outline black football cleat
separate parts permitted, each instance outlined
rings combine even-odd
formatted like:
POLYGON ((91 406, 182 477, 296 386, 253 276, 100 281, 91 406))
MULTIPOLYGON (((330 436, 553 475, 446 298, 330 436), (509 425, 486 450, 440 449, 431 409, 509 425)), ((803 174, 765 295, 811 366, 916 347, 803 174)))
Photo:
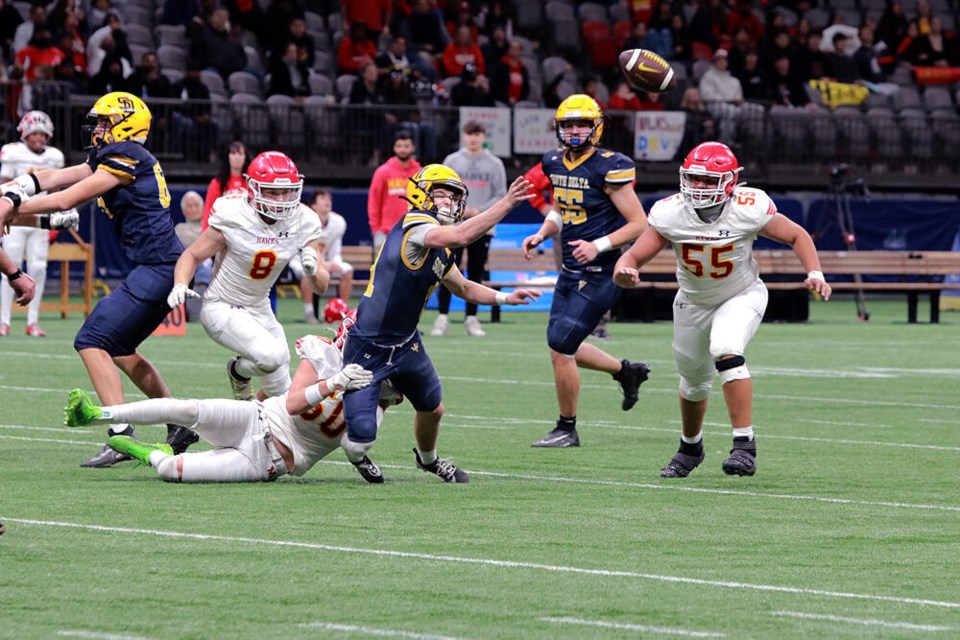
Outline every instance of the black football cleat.
POLYGON ((467 473, 457 467, 450 461, 439 457, 432 464, 425 464, 421 461, 418 450, 414 447, 413 451, 415 455, 416 466, 426 472, 433 473, 448 483, 469 483, 469 477, 467 473))
POLYGON ((698 466, 704 461, 705 453, 701 447, 699 455, 694 455, 677 452, 664 468, 660 472, 661 477, 668 478, 685 478, 698 466))
POLYGON ((561 429, 555 429, 547 434, 539 441, 532 443, 531 447, 540 448, 559 448, 580 447, 580 441, 576 429, 569 430, 561 429))
POLYGON ((358 462, 351 462, 365 481, 369 483, 384 483, 384 478, 380 467, 366 455, 358 462))
POLYGON ((130 456, 116 451, 108 445, 104 445, 103 449, 87 461, 83 462, 80 466, 86 468, 106 468, 111 467, 118 463, 134 459, 130 456))
POLYGON ((729 475, 748 476, 753 476, 756 471, 756 459, 757 453, 755 440, 749 440, 746 438, 734 438, 734 443, 729 456, 722 464, 722 468, 725 474, 729 475))
POLYGON ((199 437, 196 432, 186 427, 179 426, 173 433, 169 434, 166 439, 166 444, 170 445, 173 451, 174 455, 179 455, 187 450, 189 446, 199 441, 199 437))
POLYGON ((623 393, 622 410, 627 411, 631 409, 638 401, 638 394, 640 385, 648 379, 650 370, 649 366, 644 362, 631 362, 626 359, 621 360, 622 369, 613 376, 618 382, 623 393))

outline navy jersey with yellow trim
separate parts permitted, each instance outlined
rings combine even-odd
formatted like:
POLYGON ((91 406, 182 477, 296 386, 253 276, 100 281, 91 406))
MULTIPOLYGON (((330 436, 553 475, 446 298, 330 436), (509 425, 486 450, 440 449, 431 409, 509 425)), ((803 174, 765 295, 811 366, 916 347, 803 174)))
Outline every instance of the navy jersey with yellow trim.
POLYGON ((87 163, 93 171, 102 169, 119 176, 132 177, 134 182, 126 186, 117 186, 97 199, 98 206, 114 221, 116 232, 128 260, 135 264, 160 264, 175 263, 183 251, 183 246, 176 235, 169 210, 170 196, 162 170, 156 158, 141 144, 128 141, 122 141, 94 148, 89 152, 87 163))
POLYGON ((580 265, 572 255, 574 248, 569 245, 570 241, 579 240, 591 241, 612 233, 621 227, 625 221, 604 190, 607 184, 615 185, 628 184, 635 180, 636 170, 634 162, 622 153, 596 148, 575 162, 570 161, 562 149, 547 152, 542 159, 543 173, 551 180, 556 207, 564 219, 561 232, 564 266, 579 271, 586 266, 599 266, 611 270, 619 257, 619 252, 600 253, 591 265, 580 265))
POLYGON ((415 210, 408 213, 396 223, 389 233, 371 270, 370 282, 359 304, 356 323, 350 330, 350 334, 383 345, 393 345, 402 343, 415 333, 423 310, 433 291, 455 265, 452 253, 447 249, 430 249, 410 240, 411 234, 418 235, 425 231, 424 225, 439 226, 438 220, 429 212, 415 210))

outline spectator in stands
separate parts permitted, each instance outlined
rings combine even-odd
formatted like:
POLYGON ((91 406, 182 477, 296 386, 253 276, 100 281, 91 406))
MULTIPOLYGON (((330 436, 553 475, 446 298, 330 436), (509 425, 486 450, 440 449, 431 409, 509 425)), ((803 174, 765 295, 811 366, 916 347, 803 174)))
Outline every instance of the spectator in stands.
POLYGON ((821 50, 822 35, 821 31, 811 31, 808 36, 806 48, 795 55, 791 62, 791 67, 796 77, 801 81, 806 82, 812 79, 819 79, 827 77, 827 54, 821 50))
POLYGON ((35 4, 30 8, 28 20, 20 23, 15 30, 11 46, 11 52, 14 56, 27 46, 34 37, 34 31, 39 26, 45 26, 47 15, 43 4, 35 4))
POLYGON ((315 42, 313 36, 307 32, 307 27, 305 18, 301 17, 296 17, 290 23, 286 36, 281 42, 280 48, 274 54, 276 57, 279 53, 281 57, 285 51, 286 44, 291 43, 295 44, 297 48, 297 60, 305 64, 307 68, 312 68, 315 63, 315 42))
POLYGON ((494 28, 487 43, 481 49, 486 66, 486 68, 492 70, 497 63, 507 54, 509 47, 505 29, 503 25, 498 24, 494 28))
POLYGON ((115 54, 109 54, 103 60, 100 72, 91 78, 89 82, 89 88, 94 95, 104 95, 108 93, 120 91, 128 92, 132 88, 124 76, 121 58, 115 54))
POLYGON ((652 37, 650 34, 646 24, 642 22, 639 22, 634 25, 630 35, 624 42, 623 49, 636 49, 640 48, 644 49, 653 50, 659 45, 658 37, 652 37))
POLYGON ((513 33, 513 27, 512 20, 510 16, 513 10, 509 0, 494 0, 491 2, 483 2, 475 21, 481 26, 481 33, 491 39, 494 31, 499 27, 502 27, 508 37, 513 33))
POLYGON ((866 22, 859 30, 860 48, 854 53, 853 58, 857 65, 860 78, 870 83, 881 83, 886 81, 886 76, 883 72, 879 62, 880 53, 886 49, 884 42, 876 43, 874 27, 866 22))
MULTIPOLYGON (((352 124, 350 128, 357 138, 356 146, 360 152, 362 161, 378 162, 380 150, 384 145, 395 117, 380 108, 366 110, 354 110, 347 114, 352 124)), ((354 82, 347 102, 352 105, 363 105, 376 107, 383 106, 385 102, 376 66, 371 61, 361 69, 358 81, 354 82)))
POLYGON ((185 193, 181 199, 180 204, 181 211, 184 215, 185 221, 175 225, 175 233, 185 248, 194 243, 202 232, 202 224, 204 209, 204 200, 196 191, 190 190, 185 193))
POLYGON ((583 79, 581 92, 594 100, 602 110, 606 108, 604 101, 600 99, 600 81, 595 76, 589 75, 583 79))
POLYGON ((431 8, 428 0, 414 0, 412 10, 404 24, 404 34, 415 49, 430 56, 440 55, 449 39, 440 18, 431 8))
POLYGON ((368 219, 374 247, 376 252, 382 246, 394 224, 407 213, 409 204, 404 200, 410 178, 421 169, 421 165, 414 156, 416 149, 409 131, 401 130, 395 134, 393 148, 393 157, 376 169, 371 180, 368 196, 368 219))
POLYGON ((410 84, 400 67, 391 71, 385 78, 381 79, 381 91, 385 104, 395 108, 389 109, 387 113, 390 137, 393 131, 404 129, 410 132, 419 151, 420 158, 435 159, 437 152, 436 130, 431 119, 422 119, 419 107, 416 99, 412 92, 410 84))
POLYGON ((945 39, 942 28, 942 19, 938 16, 934 16, 929 21, 929 33, 916 36, 903 53, 903 59, 915 66, 948 66, 948 53, 945 39))
POLYGON ((350 35, 342 40, 339 46, 337 58, 339 71, 342 74, 350 74, 359 72, 363 67, 374 62, 377 52, 376 44, 369 38, 367 27, 364 23, 355 22, 350 25, 350 35))
POLYGON ((519 41, 515 40, 510 43, 508 51, 491 73, 490 92, 494 100, 502 102, 512 107, 519 101, 526 100, 530 89, 529 74, 521 59, 522 45, 519 41))
MULTIPOLYGON (((106 24, 107 18, 112 11, 110 0, 93 0, 89 4, 89 13, 87 23, 90 29, 97 29, 106 24)), ((171 0, 179 4, 184 5, 188 7, 192 4, 191 0, 171 0)), ((192 16, 196 15, 196 10, 187 18, 188 22, 192 16)))
MULTIPOLYGON (((464 124, 461 149, 445 157, 442 164, 456 172, 468 187, 469 191, 464 212, 464 218, 470 218, 489 208, 507 194, 507 182, 503 162, 484 147, 486 130, 482 123, 472 120, 464 124)), ((465 247, 453 249, 454 263, 459 265, 464 250, 467 258, 467 279, 473 282, 480 283, 490 278, 486 267, 491 240, 495 234, 495 226, 465 247)), ((444 287, 440 287, 437 292, 438 304, 438 315, 430 331, 431 336, 446 336, 449 329, 449 313, 452 294, 444 287)), ((478 306, 468 301, 465 309, 464 332, 469 337, 482 337, 486 335, 477 317, 478 306)))
POLYGON ((54 70, 54 79, 57 81, 66 85, 70 94, 79 95, 88 95, 87 80, 83 69, 78 69, 69 58, 64 58, 54 70))
POLYGON ((773 72, 772 67, 773 61, 783 56, 791 57, 795 55, 795 50, 794 45, 788 33, 784 31, 780 31, 771 34, 770 38, 761 50, 761 62, 764 68, 764 72, 771 76, 773 72))
POLYGON ((682 97, 680 107, 687 115, 685 125, 684 137, 677 154, 682 158, 686 156, 689 150, 706 140, 713 139, 715 135, 714 121, 702 99, 698 87, 688 87, 682 97))
POLYGON ((699 0, 699 6, 690 23, 693 40, 715 48, 722 42, 727 40, 726 31, 726 14, 722 4, 722 0, 699 0))
POLYGON ((456 4, 456 10, 453 19, 447 21, 446 25, 447 33, 450 38, 456 39, 456 33, 462 27, 468 28, 472 42, 477 43, 480 34, 478 26, 474 18, 470 1, 464 0, 456 4))
POLYGON ((673 12, 669 0, 660 0, 653 15, 647 25, 647 47, 662 57, 669 59, 672 55, 673 47, 671 25, 673 12))
POLYGON ((619 81, 615 91, 610 97, 608 109, 613 110, 626 110, 637 111, 642 109, 642 104, 636 93, 632 90, 627 82, 619 81))
POLYGON ((66 16, 61 30, 59 34, 56 38, 58 48, 62 51, 65 57, 70 59, 76 68, 82 72, 86 70, 86 41, 81 30, 80 22, 76 15, 72 13, 66 16))
POLYGON ((916 7, 916 16, 913 22, 917 27, 917 32, 919 36, 928 35, 932 29, 932 17, 929 3, 925 0, 918 0, 916 7))
POLYGON ((226 9, 220 8, 215 10, 200 28, 191 30, 190 34, 191 38, 189 53, 191 59, 199 61, 203 68, 217 71, 225 80, 232 73, 243 70, 246 66, 246 55, 237 33, 233 32, 229 20, 229 15, 226 9))
POLYGON ((803 83, 790 73, 790 57, 782 56, 773 62, 773 74, 769 80, 769 89, 766 97, 774 105, 813 109, 817 108, 815 103, 810 100, 803 83))
POLYGON ((764 31, 764 27, 763 23, 755 13, 752 0, 738 0, 736 9, 727 14, 727 32, 732 34, 737 32, 740 29, 744 29, 747 33, 751 42, 757 42, 763 37, 764 31))
POLYGON ((303 18, 305 14, 299 0, 272 0, 266 11, 265 46, 268 51, 276 50, 284 36, 288 32, 291 21, 295 18, 303 18))
POLYGON ((133 70, 133 57, 119 18, 116 13, 108 13, 105 24, 91 35, 87 43, 87 76, 92 76, 99 72, 105 57, 112 54, 118 56, 123 60, 124 76, 128 76, 133 70))
POLYGON ((839 82, 846 83, 855 83, 859 78, 859 73, 856 62, 847 52, 849 39, 844 33, 836 33, 832 39, 834 51, 827 54, 827 70, 830 77, 839 82))
POLYGON ((4 60, 12 60, 15 52, 11 50, 18 27, 24 22, 19 12, 12 4, 12 0, 0 0, 0 57, 4 60))
POLYGON ((692 58, 693 41, 691 33, 686 20, 682 13, 677 13, 672 16, 671 21, 672 54, 668 59, 683 62, 689 62, 692 58))
POLYGON ((740 82, 745 100, 753 100, 757 101, 769 99, 769 89, 765 72, 761 65, 759 56, 756 50, 751 50, 746 53, 743 64, 740 70, 734 74, 740 82))
POLYGON ((454 39, 444 49, 442 60, 444 72, 448 76, 459 76, 466 64, 474 64, 477 68, 479 75, 486 75, 486 66, 483 54, 472 38, 470 28, 466 26, 460 26, 456 31, 454 39))
POLYGON ((167 25, 181 25, 185 26, 189 25, 198 14, 200 10, 200 5, 198 0, 164 0, 162 15, 160 20, 160 24, 167 25))
POLYGON ((267 43, 266 32, 266 14, 257 0, 222 0, 222 6, 228 10, 230 23, 254 34, 258 42, 264 45, 267 43))
POLYGON ((59 39, 60 34, 64 31, 65 22, 68 16, 73 16, 82 26, 82 31, 87 33, 88 29, 86 23, 84 11, 82 6, 74 0, 57 0, 49 11, 46 24, 55 38, 59 39))
POLYGON ((32 38, 27 46, 17 52, 15 60, 17 66, 23 69, 25 80, 29 83, 35 80, 38 65, 47 65, 51 67, 58 65, 65 56, 54 44, 52 40, 50 30, 44 26, 38 26, 34 29, 32 38))
POLYGON ((173 85, 173 97, 181 100, 180 108, 172 112, 174 138, 189 152, 189 156, 200 161, 208 160, 214 139, 215 127, 212 117, 209 103, 210 91, 201 79, 202 64, 197 60, 189 60, 184 78, 173 85))
POLYGON ((456 106, 495 106, 494 98, 491 94, 490 84, 485 76, 478 75, 474 66, 469 64, 464 67, 461 77, 461 81, 455 85, 451 91, 451 105, 456 106))
POLYGON ((722 49, 717 49, 714 53, 711 68, 707 70, 701 79, 699 88, 702 98, 710 112, 718 120, 718 129, 721 140, 732 141, 734 137, 736 116, 743 101, 743 94, 742 87, 738 79, 730 74, 728 70, 728 53, 722 49))
MULTIPOLYGON (((130 79, 131 92, 147 101, 150 98, 169 98, 174 95, 173 86, 169 79, 161 73, 159 62, 156 54, 152 52, 142 54, 141 63, 130 79)), ((148 105, 156 117, 156 106, 148 105)))
POLYGON ((304 61, 299 59, 298 48, 294 42, 288 42, 282 56, 273 60, 270 66, 270 84, 268 90, 268 95, 285 95, 296 98, 302 98, 311 95, 309 83, 309 68, 304 61))
POLYGON ((209 183, 203 208, 201 228, 205 231, 215 201, 221 196, 239 193, 245 193, 250 197, 252 193, 244 176, 251 159, 244 142, 234 140, 220 156, 221 160, 218 173, 209 183))
POLYGON ((876 33, 877 40, 885 43, 888 50, 895 51, 907 35, 909 23, 904 13, 903 4, 900 0, 891 0, 877 24, 876 33))
POLYGON ((357 21, 365 24, 371 33, 378 34, 382 32, 386 33, 391 11, 391 0, 340 0, 340 12, 344 25, 348 27, 357 21))

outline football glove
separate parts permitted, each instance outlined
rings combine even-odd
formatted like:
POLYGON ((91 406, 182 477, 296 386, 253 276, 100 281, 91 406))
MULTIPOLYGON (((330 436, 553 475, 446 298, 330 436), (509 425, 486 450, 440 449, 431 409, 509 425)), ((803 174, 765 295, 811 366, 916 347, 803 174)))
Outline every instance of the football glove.
POLYGON ((179 284, 174 286, 167 298, 167 303, 172 309, 177 307, 185 302, 189 298, 195 299, 200 297, 200 295, 183 284, 179 284))
POLYGON ((55 230, 66 228, 75 228, 79 225, 80 213, 74 208, 58 213, 51 213, 49 217, 50 229, 55 230))
POLYGON ((361 389, 369 385, 373 379, 373 373, 357 364, 348 364, 339 372, 327 379, 327 385, 330 389, 340 391, 351 391, 361 389))
POLYGON ((303 270, 306 275, 312 276, 316 275, 318 268, 318 257, 316 251, 310 247, 304 247, 300 250, 301 256, 301 262, 303 270))

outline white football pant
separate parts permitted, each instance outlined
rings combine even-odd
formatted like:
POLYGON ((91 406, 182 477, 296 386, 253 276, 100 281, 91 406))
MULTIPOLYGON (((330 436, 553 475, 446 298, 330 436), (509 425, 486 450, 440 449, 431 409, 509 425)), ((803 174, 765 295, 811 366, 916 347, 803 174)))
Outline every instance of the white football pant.
MULTIPOLYGON (((27 265, 26 271, 36 282, 36 291, 35 296, 28 306, 27 324, 37 324, 46 279, 49 245, 49 230, 27 227, 12 226, 9 233, 3 237, 3 249, 18 266, 25 257, 27 265)), ((4 275, 0 287, 0 323, 9 325, 14 295, 13 289, 4 275)))

